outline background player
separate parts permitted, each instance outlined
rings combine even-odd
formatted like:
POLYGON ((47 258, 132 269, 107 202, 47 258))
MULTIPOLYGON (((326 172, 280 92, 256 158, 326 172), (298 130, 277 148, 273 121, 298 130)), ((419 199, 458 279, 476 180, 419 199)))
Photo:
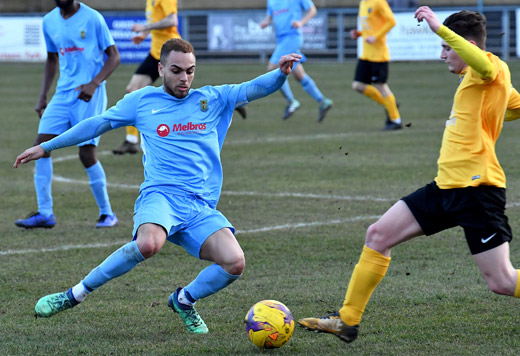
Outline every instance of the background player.
POLYGON ((358 18, 361 25, 361 32, 356 29, 350 31, 351 38, 355 40, 362 36, 363 40, 363 50, 357 65, 354 80, 352 84, 353 89, 361 93, 384 107, 388 116, 383 130, 395 130, 403 128, 395 97, 387 84, 388 74, 388 63, 390 59, 389 51, 386 42, 386 35, 396 24, 393 14, 386 0, 361 0, 359 7, 358 18))
MULTIPOLYGON (((101 113, 106 110, 107 100, 105 80, 114 70, 120 62, 119 52, 115 46, 114 41, 101 14, 84 4, 73 0, 56 0, 57 7, 43 18, 43 31, 48 53, 45 66, 40 97, 35 109, 41 118, 35 145, 47 141, 64 132, 84 119, 101 113), (53 81, 58 65, 60 74, 54 96, 47 107, 47 93, 53 81), (103 53, 108 56, 103 64, 103 53)), ((117 225, 118 219, 112 211, 107 191, 105 173, 101 164, 96 158, 96 147, 100 138, 92 138, 83 142, 78 142, 80 159, 87 172, 94 197, 99 207, 100 215, 96 227, 109 227, 117 225)), ((23 219, 16 220, 15 224, 20 227, 29 228, 51 228, 55 226, 56 220, 53 211, 53 201, 51 193, 51 185, 53 173, 53 165, 50 153, 46 153, 43 158, 37 161, 35 166, 34 183, 37 197, 38 211, 23 219)))
MULTIPOLYGON (((279 59, 284 55, 292 53, 297 53, 303 56, 299 48, 303 45, 302 27, 316 15, 317 11, 315 6, 311 0, 267 0, 267 15, 260 24, 261 28, 265 28, 272 23, 275 27, 277 44, 268 64, 268 71, 275 69, 278 65, 279 59)), ((318 102, 319 106, 318 122, 322 121, 333 104, 332 100, 325 98, 313 80, 304 70, 302 63, 306 61, 304 56, 300 64, 296 63, 293 69, 293 75, 307 93, 318 102)), ((288 119, 300 107, 300 103, 295 99, 292 92, 288 81, 282 86, 281 91, 287 101, 287 106, 282 119, 288 119)))
MULTIPOLYGON (((164 42, 172 38, 181 38, 178 31, 177 0, 146 0, 146 10, 145 10, 147 25, 143 25, 139 23, 133 25, 131 30, 138 33, 132 39, 132 43, 139 44, 151 33, 151 43, 150 52, 137 69, 126 88, 126 92, 129 93, 149 85, 152 85, 159 76, 158 67, 161 48, 164 42)), ((137 153, 139 149, 138 143, 139 141, 138 137, 139 133, 135 127, 129 126, 126 129, 126 137, 123 143, 117 148, 113 150, 113 154, 137 153)))
POLYGON ((505 185, 505 174, 496 157, 495 144, 501 132, 505 111, 512 92, 510 72, 507 64, 491 53, 484 51, 486 39, 486 19, 479 12, 463 11, 450 15, 442 25, 430 7, 423 6, 416 11, 415 16, 419 22, 426 21, 432 31, 442 38, 441 58, 446 62, 449 70, 460 77, 450 116, 446 123, 438 164, 438 174, 433 182, 405 197, 394 205, 374 224, 368 228, 365 245, 358 263, 353 272, 342 308, 337 312, 321 318, 305 318, 298 322, 307 329, 335 334, 343 341, 350 342, 356 339, 362 315, 373 291, 385 275, 390 263, 391 248, 420 235, 430 235, 455 226, 462 226, 471 253, 490 289, 497 294, 520 297, 520 271, 512 266, 509 256, 509 243, 513 237, 505 211, 506 198, 505 185))
POLYGON ((195 75, 195 56, 191 44, 180 39, 170 39, 162 46, 159 72, 164 84, 161 88, 149 86, 128 94, 113 107, 103 114, 90 118, 55 139, 27 150, 16 159, 15 166, 41 157, 51 150, 67 146, 124 125, 134 125, 140 130, 144 149, 143 160, 145 180, 141 186, 140 193, 135 205, 133 240, 120 248, 94 269, 79 283, 66 292, 49 295, 40 299, 35 308, 37 316, 48 317, 74 306, 85 299, 88 294, 110 280, 128 272, 140 262, 158 252, 167 240, 181 246, 194 257, 215 262, 206 268, 186 287, 177 289, 169 298, 169 306, 181 316, 189 332, 196 333, 207 333, 208 329, 194 307, 195 302, 224 288, 240 277, 245 265, 244 254, 233 233, 234 229, 228 220, 216 209, 222 186, 222 170, 220 152, 236 106, 266 96, 278 90, 285 81, 294 61, 298 61, 300 57, 297 53, 280 58, 280 68, 244 83, 236 85, 206 86, 191 91, 191 85, 195 75))

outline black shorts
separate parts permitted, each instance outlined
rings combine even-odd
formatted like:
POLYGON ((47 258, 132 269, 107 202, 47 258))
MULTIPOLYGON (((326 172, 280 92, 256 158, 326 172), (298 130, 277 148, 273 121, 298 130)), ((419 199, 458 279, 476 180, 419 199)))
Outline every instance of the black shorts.
POLYGON ((388 62, 373 62, 359 59, 357 63, 354 80, 360 82, 367 84, 376 83, 386 83, 388 78, 388 62))
POLYGON ((452 227, 459 226, 463 228, 468 245, 473 255, 489 250, 512 240, 512 234, 505 211, 506 197, 505 189, 492 186, 484 186, 448 189, 440 189, 434 181, 402 199, 410 209, 423 231, 428 236, 452 227))
POLYGON ((148 54, 148 55, 143 61, 137 69, 135 73, 136 74, 144 75, 148 75, 151 79, 153 83, 159 76, 158 66, 159 60, 155 59, 151 54, 148 54))

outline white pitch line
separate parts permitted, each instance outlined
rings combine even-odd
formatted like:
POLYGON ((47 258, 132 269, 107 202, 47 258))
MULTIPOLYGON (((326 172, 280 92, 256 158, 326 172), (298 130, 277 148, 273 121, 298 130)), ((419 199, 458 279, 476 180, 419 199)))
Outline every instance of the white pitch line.
MULTIPOLYGON (((360 216, 344 219, 339 219, 321 222, 304 222, 300 223, 279 225, 268 227, 244 230, 236 230, 236 235, 249 234, 264 232, 276 231, 311 227, 346 224, 352 222, 368 220, 374 220, 378 218, 378 215, 371 215, 369 216, 360 216)), ((108 247, 118 245, 122 245, 130 241, 130 237, 128 240, 122 240, 103 243, 82 244, 74 245, 66 245, 49 248, 13 250, 0 251, 0 256, 16 255, 38 253, 52 252, 73 250, 77 249, 98 248, 108 247)))
MULTIPOLYGON (((317 199, 342 200, 357 201, 372 201, 379 202, 396 201, 396 199, 390 198, 381 198, 369 196, 351 196, 329 195, 298 193, 285 192, 275 193, 271 193, 248 191, 222 191, 222 195, 237 196, 255 196, 273 198, 280 198, 289 197, 294 198, 317 199)), ((89 182, 85 180, 81 180, 71 179, 55 175, 52 180, 59 182, 85 185, 89 185, 89 182)), ((139 185, 135 185, 115 183, 107 183, 108 187, 139 190, 139 185)))

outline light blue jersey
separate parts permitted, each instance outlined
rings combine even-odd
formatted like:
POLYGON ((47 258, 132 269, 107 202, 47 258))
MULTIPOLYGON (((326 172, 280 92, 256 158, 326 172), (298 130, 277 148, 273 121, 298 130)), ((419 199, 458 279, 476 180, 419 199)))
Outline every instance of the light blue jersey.
POLYGON ((128 94, 113 107, 102 115, 115 128, 126 126, 134 126, 140 131, 142 140, 144 173, 145 179, 141 186, 141 191, 147 188, 159 186, 169 186, 188 193, 198 195, 215 207, 219 198, 222 181, 222 169, 220 159, 220 152, 233 115, 233 111, 237 103, 247 102, 245 86, 241 85, 223 85, 221 86, 207 86, 190 91, 186 98, 178 99, 165 92, 163 88, 149 87, 128 94))
POLYGON ((267 0, 267 15, 271 17, 275 28, 277 38, 288 35, 301 35, 301 28, 297 29, 293 28, 292 23, 294 21, 300 21, 305 13, 314 5, 312 0, 267 0))
POLYGON ((74 89, 83 84, 89 83, 100 71, 103 65, 103 52, 109 47, 115 44, 104 19, 100 13, 80 2, 80 8, 72 17, 66 20, 61 15, 58 6, 43 17, 43 32, 48 52, 58 53, 60 74, 56 90, 67 90, 74 89))
POLYGON ((141 133, 141 144, 143 151, 144 181, 141 186, 141 193, 148 188, 153 188, 173 194, 195 196, 204 200, 213 208, 217 206, 222 184, 222 172, 220 153, 236 107, 271 94, 280 88, 288 77, 276 69, 247 82, 232 85, 208 86, 191 90, 185 98, 179 99, 165 92, 163 87, 146 87, 128 94, 113 107, 104 113, 90 118, 79 123, 61 135, 40 145, 47 152, 75 144, 100 135, 110 130, 125 126, 135 126, 141 133))

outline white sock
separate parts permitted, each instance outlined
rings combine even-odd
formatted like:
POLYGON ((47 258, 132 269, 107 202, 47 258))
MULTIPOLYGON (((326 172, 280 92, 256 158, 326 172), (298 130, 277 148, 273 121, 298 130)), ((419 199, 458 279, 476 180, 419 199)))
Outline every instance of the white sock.
POLYGON ((138 137, 134 135, 126 135, 126 141, 127 141, 133 144, 137 144, 138 142, 138 137))
POLYGON ((185 305, 192 306, 193 306, 193 302, 192 304, 186 297, 184 291, 184 287, 178 294, 178 302, 185 305))
POLYGON ((81 282, 73 287, 72 288, 72 293, 74 297, 78 303, 84 301, 87 295, 89 294, 86 289, 81 282))
POLYGON ((401 118, 398 118, 394 120, 390 119, 393 123, 400 124, 401 124, 401 118))

